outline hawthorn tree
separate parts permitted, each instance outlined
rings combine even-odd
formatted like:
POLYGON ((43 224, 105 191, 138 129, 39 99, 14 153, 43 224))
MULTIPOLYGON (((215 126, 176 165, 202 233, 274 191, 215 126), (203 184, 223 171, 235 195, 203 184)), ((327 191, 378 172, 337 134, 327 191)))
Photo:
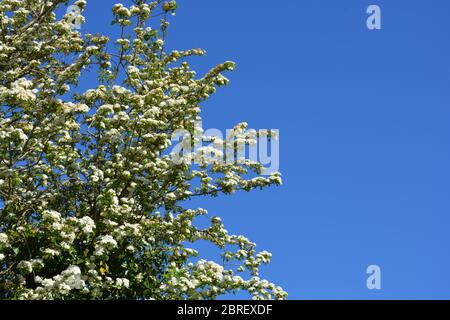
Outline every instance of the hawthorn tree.
MULTIPOLYGON (((58 18, 58 13, 68 5, 68 0, 1 0, 0 8, 0 299, 213 299, 223 294, 246 291, 255 299, 284 299, 287 295, 281 288, 259 277, 259 267, 270 262, 271 253, 257 252, 253 243, 243 236, 229 234, 218 217, 212 217, 208 228, 195 227, 195 219, 208 213, 203 209, 187 209, 187 201, 195 196, 213 196, 281 184, 280 174, 262 176, 263 164, 248 160, 226 162, 202 158, 197 166, 191 160, 200 155, 198 150, 175 163, 168 152, 173 133, 181 129, 193 133, 200 118, 201 103, 228 81, 221 73, 234 69, 233 62, 225 62, 199 77, 190 68, 187 58, 206 54, 202 49, 165 52, 165 43, 170 15, 177 10, 177 2, 135 0, 129 8, 119 3, 112 8, 115 27, 121 36, 113 41, 100 34, 82 34, 73 25, 84 18, 68 13, 58 18), (188 246, 203 240, 213 243, 222 254, 222 261, 215 262, 197 258, 199 253, 188 246), (86 69, 98 74, 97 86, 79 93, 74 92, 86 69)), ((249 139, 245 124, 238 124, 235 129, 237 139, 249 139)), ((87 1, 77 0, 74 5, 83 13, 87 1)))

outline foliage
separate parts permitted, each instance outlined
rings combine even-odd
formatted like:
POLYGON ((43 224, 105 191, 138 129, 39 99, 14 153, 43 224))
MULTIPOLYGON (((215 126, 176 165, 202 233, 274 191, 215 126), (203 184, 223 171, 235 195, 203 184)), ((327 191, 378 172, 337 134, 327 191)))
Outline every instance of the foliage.
MULTIPOLYGON (((203 209, 192 210, 185 207, 186 201, 195 196, 213 196, 281 184, 280 174, 261 177, 262 165, 248 160, 229 163, 206 161, 197 166, 188 162, 174 163, 168 153, 173 132, 182 128, 194 134, 196 122, 200 119, 200 104, 228 81, 221 73, 234 69, 234 63, 225 61, 200 78, 190 68, 186 58, 206 54, 202 49, 166 52, 164 48, 169 16, 177 10, 176 2, 149 1, 139 0, 129 7, 118 4, 113 7, 114 28, 119 28, 121 37, 113 42, 106 36, 81 33, 73 28, 73 16, 67 14, 59 18, 55 12, 69 3, 61 0, 2 0, 0 7, 0 299, 213 299, 225 293, 247 291, 256 299, 283 299, 287 295, 280 287, 259 278, 259 266, 270 262, 271 253, 257 252, 254 244, 244 237, 229 234, 218 217, 212 217, 208 228, 195 227, 194 219, 208 213, 203 209), (213 243, 223 252, 223 263, 195 259, 199 254, 187 245, 204 240, 213 243), (86 68, 98 72, 98 86, 78 94, 73 91, 86 68), (161 19, 156 28, 148 27, 150 19, 161 19)), ((235 131, 245 138, 245 124, 238 124, 235 131)), ((83 12, 87 1, 79 0, 74 4, 83 12)))

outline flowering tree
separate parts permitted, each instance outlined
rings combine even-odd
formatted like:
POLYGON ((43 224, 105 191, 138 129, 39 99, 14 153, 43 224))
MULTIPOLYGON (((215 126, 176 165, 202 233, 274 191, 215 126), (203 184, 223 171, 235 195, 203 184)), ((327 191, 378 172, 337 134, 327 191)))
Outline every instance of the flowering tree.
MULTIPOLYGON (((283 299, 287 295, 280 287, 259 278, 259 266, 270 262, 271 253, 255 251, 255 244, 244 237, 229 234, 218 217, 211 217, 209 228, 195 227, 194 218, 208 214, 204 209, 186 209, 186 201, 195 196, 213 196, 281 184, 280 174, 262 176, 263 165, 247 160, 227 162, 202 159, 198 165, 186 160, 174 162, 168 151, 173 133, 181 129, 194 133, 196 123, 200 118, 200 105, 219 87, 229 82, 221 73, 234 69, 231 61, 217 66, 199 79, 186 61, 189 56, 205 54, 201 49, 165 52, 164 42, 169 24, 168 17, 178 9, 176 2, 134 0, 132 6, 115 5, 112 10, 121 35, 115 42, 102 35, 82 34, 74 28, 74 21, 84 19, 69 13, 58 19, 57 8, 68 4, 63 0, 1 0, 0 8, 0 299, 213 299, 222 294, 245 290, 257 299, 283 299), (188 245, 202 240, 212 242, 222 253, 223 260, 217 262, 196 259, 199 253, 188 245), (98 86, 77 94, 72 91, 87 67, 98 74, 98 86), (149 26, 157 15, 161 19, 153 29, 149 26)), ((236 137, 246 140, 245 123, 235 127, 236 137)), ((74 4, 80 13, 85 9, 86 1, 80 0, 74 4)), ((193 159, 200 154, 198 150, 189 156, 193 159)))

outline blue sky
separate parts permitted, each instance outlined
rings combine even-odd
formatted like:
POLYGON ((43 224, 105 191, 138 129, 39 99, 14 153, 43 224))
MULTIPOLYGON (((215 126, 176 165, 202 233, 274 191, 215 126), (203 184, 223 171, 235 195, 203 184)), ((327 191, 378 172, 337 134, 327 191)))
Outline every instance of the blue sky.
MULTIPOLYGON (((213 199, 205 199, 200 202, 213 215, 220 215, 230 232, 247 235, 261 249, 273 252, 273 263, 262 274, 288 291, 292 299, 450 299, 450 291, 450 28, 448 20, 450 2, 446 0, 370 0, 295 0, 278 1, 256 0, 180 0, 180 9, 173 21, 168 40, 170 48, 185 49, 201 47, 208 51, 207 57, 193 59, 193 64, 200 74, 216 64, 229 60, 237 61, 238 69, 228 76, 232 81, 230 86, 221 90, 203 106, 204 128, 227 129, 244 120, 253 128, 280 129, 280 161, 285 184, 281 187, 213 199), (380 265, 382 272, 382 289, 374 292, 366 288, 366 267, 372 264, 380 265), (370 31, 366 28, 366 8, 371 4, 380 5, 382 12, 382 30, 370 31)), ((87 22, 82 31, 110 33, 111 7, 117 0, 91 1, 86 12, 87 22)))

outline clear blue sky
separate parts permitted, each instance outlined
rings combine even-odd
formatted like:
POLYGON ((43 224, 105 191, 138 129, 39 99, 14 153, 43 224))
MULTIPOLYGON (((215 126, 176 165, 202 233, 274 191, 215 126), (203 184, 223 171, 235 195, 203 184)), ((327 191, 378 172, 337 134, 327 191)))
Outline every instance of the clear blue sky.
MULTIPOLYGON (((293 0, 279 1, 257 0, 180 0, 180 8, 170 30, 169 47, 180 49, 203 47, 209 56, 192 61, 199 73, 228 59, 237 62, 239 68, 230 76, 232 85, 219 91, 204 107, 204 128, 226 129, 241 121, 247 121, 251 128, 280 128, 281 154, 281 170, 285 179, 283 187, 222 198, 201 200, 201 204, 214 215, 220 215, 231 232, 245 235, 258 244, 258 248, 273 252, 273 263, 264 269, 264 276, 285 288, 293 299, 384 299, 450 298, 450 21, 450 2, 446 0, 293 0), (366 7, 375 3, 382 8, 382 31, 369 31, 366 27, 366 7), (377 263, 382 269, 382 291, 371 291, 366 288, 366 267, 377 263)), ((82 31, 109 33, 112 0, 91 1, 86 12, 88 21, 82 31)))

